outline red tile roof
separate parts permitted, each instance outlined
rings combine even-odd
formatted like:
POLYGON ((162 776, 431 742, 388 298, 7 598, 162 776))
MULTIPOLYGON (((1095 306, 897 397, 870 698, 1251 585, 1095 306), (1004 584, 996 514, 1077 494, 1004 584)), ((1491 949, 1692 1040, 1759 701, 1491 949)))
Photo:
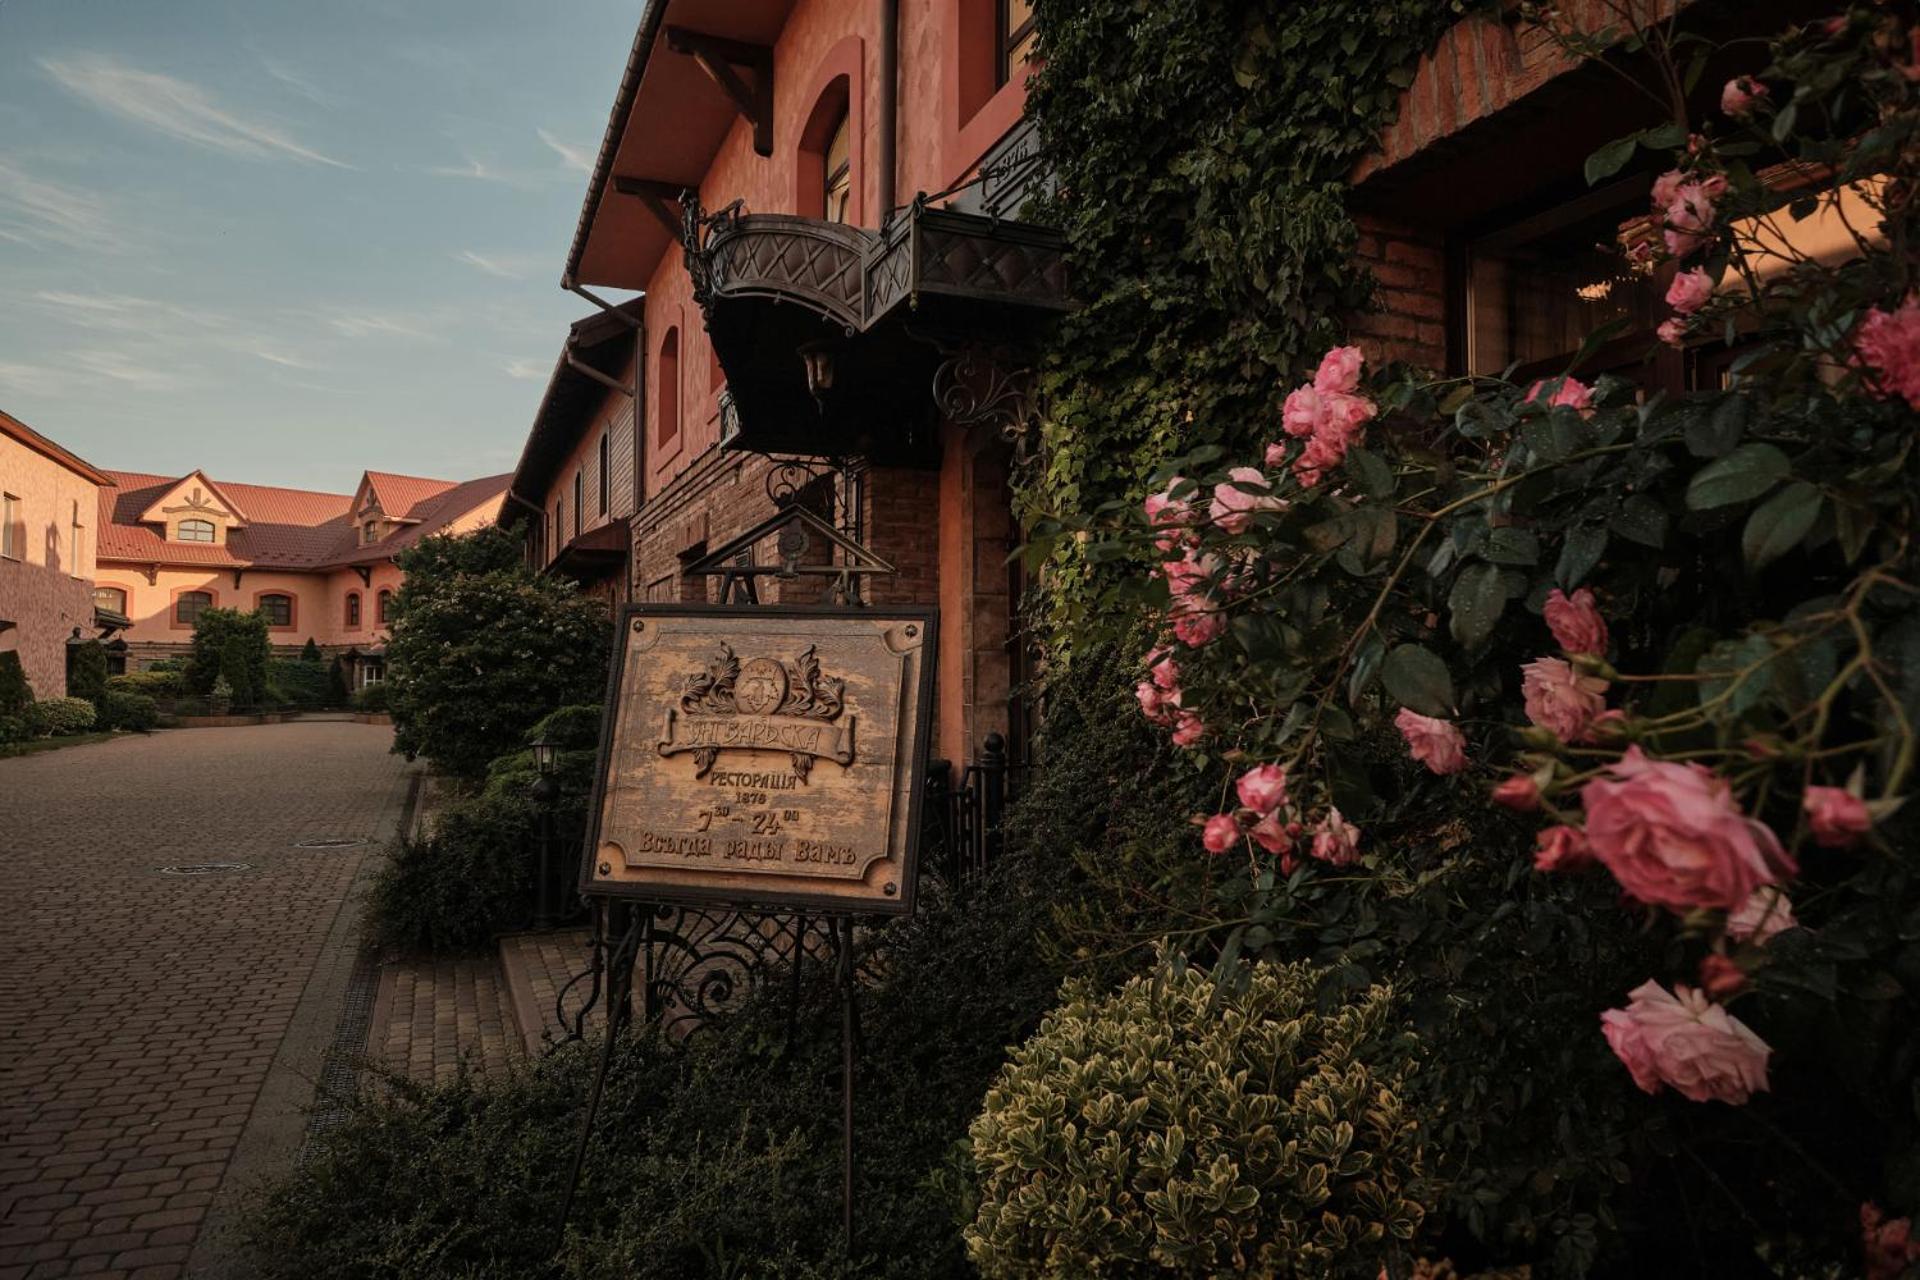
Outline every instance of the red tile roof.
POLYGON ((77 456, 4 411, 0 411, 0 433, 13 438, 28 448, 49 458, 84 478, 98 484, 109 483, 108 477, 77 456))
POLYGON ((412 514, 416 507, 454 487, 456 482, 372 471, 365 472, 365 480, 382 512, 390 519, 419 518, 412 514))
POLYGON ((408 502, 399 512, 382 501, 385 514, 416 520, 371 545, 360 547, 352 516, 353 495, 223 482, 217 488, 245 515, 246 525, 230 531, 226 545, 167 543, 161 526, 139 523, 139 516, 183 477, 107 471, 112 486, 101 489, 97 556, 99 560, 169 565, 311 570, 384 560, 505 491, 510 476, 502 475, 463 483, 367 473, 389 483, 386 491, 408 502))

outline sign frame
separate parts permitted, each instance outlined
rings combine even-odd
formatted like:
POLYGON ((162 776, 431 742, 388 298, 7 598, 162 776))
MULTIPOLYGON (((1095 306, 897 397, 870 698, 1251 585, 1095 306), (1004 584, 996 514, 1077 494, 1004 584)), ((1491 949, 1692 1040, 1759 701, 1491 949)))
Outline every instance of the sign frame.
POLYGON ((802 604, 740 605, 669 602, 628 603, 619 608, 591 797, 591 809, 580 863, 579 884, 583 897, 754 912, 791 911, 819 918, 848 918, 860 916, 910 917, 915 909, 931 724, 935 699, 939 610, 933 605, 816 605, 802 604), (792 891, 663 884, 609 883, 594 877, 630 642, 637 630, 634 624, 656 618, 776 619, 783 616, 813 619, 896 620, 921 626, 924 635, 908 757, 907 826, 899 857, 900 892, 891 898, 873 899, 792 891))

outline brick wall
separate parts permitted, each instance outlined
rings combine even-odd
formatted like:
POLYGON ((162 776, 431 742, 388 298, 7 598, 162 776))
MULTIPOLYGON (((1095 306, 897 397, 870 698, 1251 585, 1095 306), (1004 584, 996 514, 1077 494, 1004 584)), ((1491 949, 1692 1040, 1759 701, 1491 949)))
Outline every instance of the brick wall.
POLYGON ((1376 311, 1350 317, 1349 337, 1363 349, 1370 362, 1400 359, 1428 368, 1446 369, 1448 361, 1445 324, 1446 267, 1444 238, 1434 232, 1379 217, 1362 215, 1356 219, 1360 229, 1357 259, 1377 280, 1376 311))

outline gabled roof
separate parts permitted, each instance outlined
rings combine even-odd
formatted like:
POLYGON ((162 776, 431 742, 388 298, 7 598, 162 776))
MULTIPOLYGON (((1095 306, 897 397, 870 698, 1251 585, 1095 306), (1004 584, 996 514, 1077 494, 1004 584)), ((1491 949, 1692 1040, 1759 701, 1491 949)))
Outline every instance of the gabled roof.
POLYGON ((101 488, 97 560, 148 564, 317 571, 387 559, 504 493, 509 478, 506 474, 461 483, 367 472, 401 483, 387 490, 408 502, 403 513, 412 522, 370 545, 360 547, 353 519, 354 496, 220 481, 216 488, 229 503, 248 514, 248 523, 229 532, 225 544, 169 543, 162 528, 140 519, 154 503, 182 482, 182 477, 111 471, 102 473, 108 487, 101 488))
POLYGON ((95 484, 107 484, 112 482, 106 474, 4 411, 0 411, 0 433, 14 439, 29 449, 42 455, 95 484))
POLYGON ((192 492, 190 487, 195 480, 210 493, 214 500, 242 525, 247 523, 246 514, 241 505, 197 468, 156 494, 146 510, 137 518, 145 522, 165 523, 166 515, 164 504, 184 491, 192 492))
MULTIPOLYGON (((609 311, 599 311, 571 325, 561 353, 557 359, 509 487, 519 499, 538 508, 553 478, 607 397, 616 393, 581 369, 580 365, 616 380, 637 355, 636 334, 644 312, 644 299, 634 299, 609 311)), ((513 525, 527 513, 520 506, 511 504, 501 523, 513 525)))
POLYGON ((374 471, 364 473, 362 488, 368 490, 384 515, 391 520, 415 519, 414 509, 430 499, 440 496, 455 486, 456 482, 374 471))

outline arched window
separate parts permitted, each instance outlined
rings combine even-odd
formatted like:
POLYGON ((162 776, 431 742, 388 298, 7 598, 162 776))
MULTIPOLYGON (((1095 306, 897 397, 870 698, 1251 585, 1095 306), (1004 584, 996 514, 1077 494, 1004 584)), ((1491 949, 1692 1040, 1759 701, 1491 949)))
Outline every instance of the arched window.
POLYGON ((584 481, 583 468, 576 468, 573 483, 573 500, 574 510, 573 531, 575 538, 580 534, 585 504, 583 483, 584 481))
POLYGON ((185 519, 178 523, 176 531, 176 540, 184 542, 211 543, 216 542, 216 527, 212 522, 201 519, 185 519))
POLYGON ((175 598, 174 607, 174 618, 176 623, 189 627, 194 625, 202 612, 213 607, 215 598, 209 591, 184 591, 175 598))
POLYGON ((391 589, 381 589, 376 596, 376 624, 380 626, 388 626, 390 615, 390 605, 392 594, 391 589))
POLYGON ((125 589, 100 585, 93 590, 94 607, 125 615, 127 611, 127 593, 125 589))
POLYGON ((358 629, 361 624, 361 594, 357 591, 348 593, 345 602, 345 624, 348 629, 358 629))
POLYGON ((658 361, 656 425, 656 441, 663 445, 677 437, 679 430, 679 334, 677 325, 668 328, 663 338, 658 361))
POLYGON ((598 466, 597 489, 598 513, 604 515, 608 514, 610 503, 610 432, 603 430, 598 447, 598 466))
POLYGON ((256 610, 271 628, 287 628, 293 625, 294 600, 289 594, 275 592, 262 594, 257 598, 256 610))
POLYGON ((822 160, 823 170, 824 216, 827 221, 845 224, 851 221, 851 177, 849 135, 849 116, 843 108, 830 135, 822 160))

